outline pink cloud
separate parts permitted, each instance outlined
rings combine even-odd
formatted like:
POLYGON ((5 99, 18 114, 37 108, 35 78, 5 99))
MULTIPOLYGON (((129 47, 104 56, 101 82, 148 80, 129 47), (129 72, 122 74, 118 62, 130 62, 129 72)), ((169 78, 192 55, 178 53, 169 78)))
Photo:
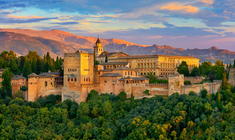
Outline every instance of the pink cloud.
POLYGON ((186 5, 181 3, 175 2, 171 2, 173 3, 169 3, 160 7, 161 10, 176 11, 178 11, 188 13, 198 13, 200 11, 199 8, 191 5, 186 5))
POLYGON ((212 4, 214 4, 214 0, 200 0, 200 2, 211 5, 212 4))
POLYGON ((17 19, 40 19, 45 17, 37 16, 21 16, 11 15, 7 15, 8 18, 17 19))

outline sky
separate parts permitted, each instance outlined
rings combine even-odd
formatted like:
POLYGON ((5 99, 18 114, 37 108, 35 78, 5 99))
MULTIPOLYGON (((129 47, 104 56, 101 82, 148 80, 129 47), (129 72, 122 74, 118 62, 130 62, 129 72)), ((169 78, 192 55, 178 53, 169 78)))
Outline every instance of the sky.
POLYGON ((0 28, 9 28, 47 30, 55 29, 72 32, 78 35, 94 36, 97 37, 98 35, 104 38, 113 38, 124 39, 132 42, 149 45, 155 44, 162 45, 169 45, 181 48, 207 48, 214 46, 235 51, 235 0, 0 0, 0 28))

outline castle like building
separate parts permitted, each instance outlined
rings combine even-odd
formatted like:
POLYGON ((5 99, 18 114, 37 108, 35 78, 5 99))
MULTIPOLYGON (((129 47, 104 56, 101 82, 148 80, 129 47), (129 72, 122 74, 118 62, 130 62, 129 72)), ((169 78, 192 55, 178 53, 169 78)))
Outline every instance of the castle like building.
POLYGON ((199 93, 202 89, 206 89, 210 93, 216 93, 219 89, 222 81, 216 81, 212 83, 194 84, 200 82, 201 78, 193 78, 185 77, 177 73, 177 67, 184 61, 188 64, 190 71, 195 67, 199 67, 199 59, 188 56, 178 56, 156 55, 141 55, 129 56, 128 54, 121 52, 106 52, 104 49, 99 38, 95 44, 93 53, 80 50, 73 53, 66 53, 64 56, 64 73, 62 76, 57 73, 51 73, 51 72, 39 74, 40 75, 34 74, 29 75, 27 82, 28 90, 24 98, 29 101, 34 101, 40 97, 46 96, 52 94, 57 94, 62 95, 62 100, 70 99, 78 102, 82 102, 86 101, 88 94, 91 90, 95 90, 102 94, 113 94, 117 95, 121 92, 126 92, 128 97, 140 98, 147 97, 151 97, 157 95, 169 96, 170 95, 177 92, 181 94, 187 94, 192 91, 199 93), (163 79, 167 80, 168 83, 150 84, 148 78, 145 77, 149 74, 151 74, 163 79), (185 79, 191 81, 192 85, 184 85, 185 79))
MULTIPOLYGON (((64 84, 62 92, 62 100, 71 99, 80 102, 86 101, 88 94, 91 90, 95 90, 102 94, 108 93, 109 94, 118 94, 121 92, 126 92, 128 97, 142 98, 146 96, 150 97, 156 95, 162 95, 167 96, 177 92, 183 94, 187 94, 192 91, 199 92, 203 89, 207 89, 211 93, 215 93, 219 89, 221 82, 217 81, 213 83, 201 84, 186 86, 184 84, 184 76, 177 73, 177 67, 184 61, 188 64, 190 71, 195 67, 199 67, 199 59, 193 57, 187 56, 177 56, 155 55, 141 55, 129 56, 128 54, 121 52, 109 52, 105 51, 101 43, 100 39, 98 39, 95 44, 93 54, 85 51, 78 51, 74 53, 66 53, 64 56, 64 84), (168 83, 156 84, 149 84, 149 79, 145 77, 149 74, 151 74, 168 80, 168 83), (150 92, 146 95, 146 91, 150 92)), ((194 79, 190 79, 193 83, 194 79)))

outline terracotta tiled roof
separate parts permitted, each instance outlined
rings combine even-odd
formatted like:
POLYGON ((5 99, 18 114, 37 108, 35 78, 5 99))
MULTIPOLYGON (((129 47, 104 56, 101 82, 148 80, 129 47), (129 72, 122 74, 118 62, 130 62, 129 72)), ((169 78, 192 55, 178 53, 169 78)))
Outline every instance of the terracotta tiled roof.
POLYGON ((29 77, 38 77, 38 75, 34 73, 33 73, 29 75, 27 76, 29 77))
MULTIPOLYGON (((109 52, 105 51, 98 56, 100 57, 111 56, 117 54, 122 54, 128 56, 129 56, 129 55, 123 52, 109 52)), ((123 55, 123 57, 124 57, 124 56, 123 55)))
POLYGON ((127 62, 110 62, 106 63, 102 63, 99 65, 127 65, 129 63, 127 62))
POLYGON ((105 73, 100 76, 102 77, 121 77, 122 75, 118 73, 105 73))
POLYGON ((122 81, 123 80, 138 80, 136 81, 141 80, 148 80, 148 78, 144 77, 124 77, 126 78, 122 78, 118 79, 122 81))
POLYGON ((26 79, 26 78, 21 75, 14 75, 12 79, 13 80, 26 79))
POLYGON ((145 58, 151 58, 164 57, 179 58, 193 58, 198 59, 198 58, 190 56, 177 56, 163 55, 135 55, 131 56, 127 56, 115 58, 110 58, 113 59, 130 59, 145 58))
POLYGON ((47 73, 43 73, 39 74, 39 77, 53 77, 61 75, 57 72, 45 72, 47 73))

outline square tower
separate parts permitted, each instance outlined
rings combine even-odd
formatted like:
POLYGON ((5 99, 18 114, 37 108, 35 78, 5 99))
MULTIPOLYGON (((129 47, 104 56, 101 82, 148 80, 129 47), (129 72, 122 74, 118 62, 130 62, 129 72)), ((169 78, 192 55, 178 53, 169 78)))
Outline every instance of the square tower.
POLYGON ((89 53, 85 51, 78 51, 75 53, 66 53, 64 57, 64 87, 68 88, 69 89, 79 90, 80 86, 84 84, 93 84, 94 80, 94 58, 93 54, 89 53))
POLYGON ((95 44, 94 49, 94 53, 95 57, 97 57, 102 53, 104 52, 104 49, 99 38, 98 38, 95 44))

